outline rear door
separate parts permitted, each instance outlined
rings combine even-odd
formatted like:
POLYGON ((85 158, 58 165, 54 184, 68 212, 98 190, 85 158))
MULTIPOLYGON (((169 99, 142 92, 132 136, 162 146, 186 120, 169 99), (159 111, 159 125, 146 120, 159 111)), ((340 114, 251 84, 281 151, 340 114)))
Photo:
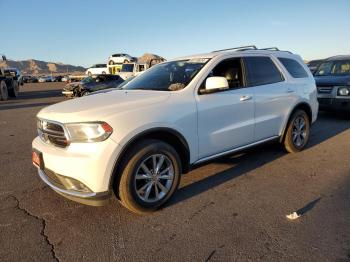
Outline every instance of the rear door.
POLYGON ((255 116, 255 129, 254 140, 258 141, 270 138, 279 135, 285 117, 288 113, 294 99, 296 90, 295 85, 289 85, 278 64, 271 56, 247 56, 244 59, 247 70, 247 84, 254 89, 255 99, 255 108, 254 112, 255 116))

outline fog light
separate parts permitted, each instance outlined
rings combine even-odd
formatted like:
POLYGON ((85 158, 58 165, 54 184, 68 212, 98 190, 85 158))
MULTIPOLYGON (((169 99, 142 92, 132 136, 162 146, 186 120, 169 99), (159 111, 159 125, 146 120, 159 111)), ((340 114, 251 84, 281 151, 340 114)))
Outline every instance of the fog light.
POLYGON ((348 88, 344 87, 342 88, 341 88, 338 90, 338 94, 342 96, 346 96, 349 95, 350 92, 348 88))

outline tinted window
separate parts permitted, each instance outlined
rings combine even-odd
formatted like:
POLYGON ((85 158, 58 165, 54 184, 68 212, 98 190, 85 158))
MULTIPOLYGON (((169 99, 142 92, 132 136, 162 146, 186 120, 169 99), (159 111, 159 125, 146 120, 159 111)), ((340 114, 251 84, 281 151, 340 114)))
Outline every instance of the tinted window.
POLYGON ((337 60, 335 61, 327 61, 321 64, 317 70, 316 75, 315 73, 316 76, 333 75, 343 75, 350 74, 350 60, 337 60))
POLYGON ((247 76, 247 81, 249 86, 256 86, 261 85, 270 84, 283 81, 284 79, 281 73, 277 68, 273 62, 269 57, 247 57, 246 56, 245 61, 247 68, 248 73, 247 76))
POLYGON ((284 66, 292 77, 297 78, 304 78, 308 77, 307 73, 306 72, 302 66, 296 61, 294 59, 284 58, 278 58, 279 60, 284 66))

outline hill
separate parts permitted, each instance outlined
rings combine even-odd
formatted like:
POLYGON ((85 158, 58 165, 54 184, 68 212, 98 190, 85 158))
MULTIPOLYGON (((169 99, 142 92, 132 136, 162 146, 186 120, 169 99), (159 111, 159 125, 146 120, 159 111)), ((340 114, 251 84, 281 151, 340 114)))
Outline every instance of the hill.
POLYGON ((86 70, 84 67, 64 64, 60 63, 47 62, 38 60, 30 59, 31 60, 16 61, 10 60, 4 61, 0 61, 0 67, 14 67, 20 69, 23 75, 29 74, 27 75, 56 74, 63 74, 82 73, 86 70))

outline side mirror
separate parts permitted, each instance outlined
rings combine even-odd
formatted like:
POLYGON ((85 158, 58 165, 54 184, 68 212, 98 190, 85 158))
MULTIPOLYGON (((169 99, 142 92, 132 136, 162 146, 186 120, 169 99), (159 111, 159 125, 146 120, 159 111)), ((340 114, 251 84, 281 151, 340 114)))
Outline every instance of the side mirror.
POLYGON ((229 85, 227 79, 224 77, 209 77, 206 79, 205 88, 205 92, 211 92, 225 90, 229 89, 229 85))
POLYGON ((5 61, 7 60, 5 55, 2 55, 2 60, 5 61))

